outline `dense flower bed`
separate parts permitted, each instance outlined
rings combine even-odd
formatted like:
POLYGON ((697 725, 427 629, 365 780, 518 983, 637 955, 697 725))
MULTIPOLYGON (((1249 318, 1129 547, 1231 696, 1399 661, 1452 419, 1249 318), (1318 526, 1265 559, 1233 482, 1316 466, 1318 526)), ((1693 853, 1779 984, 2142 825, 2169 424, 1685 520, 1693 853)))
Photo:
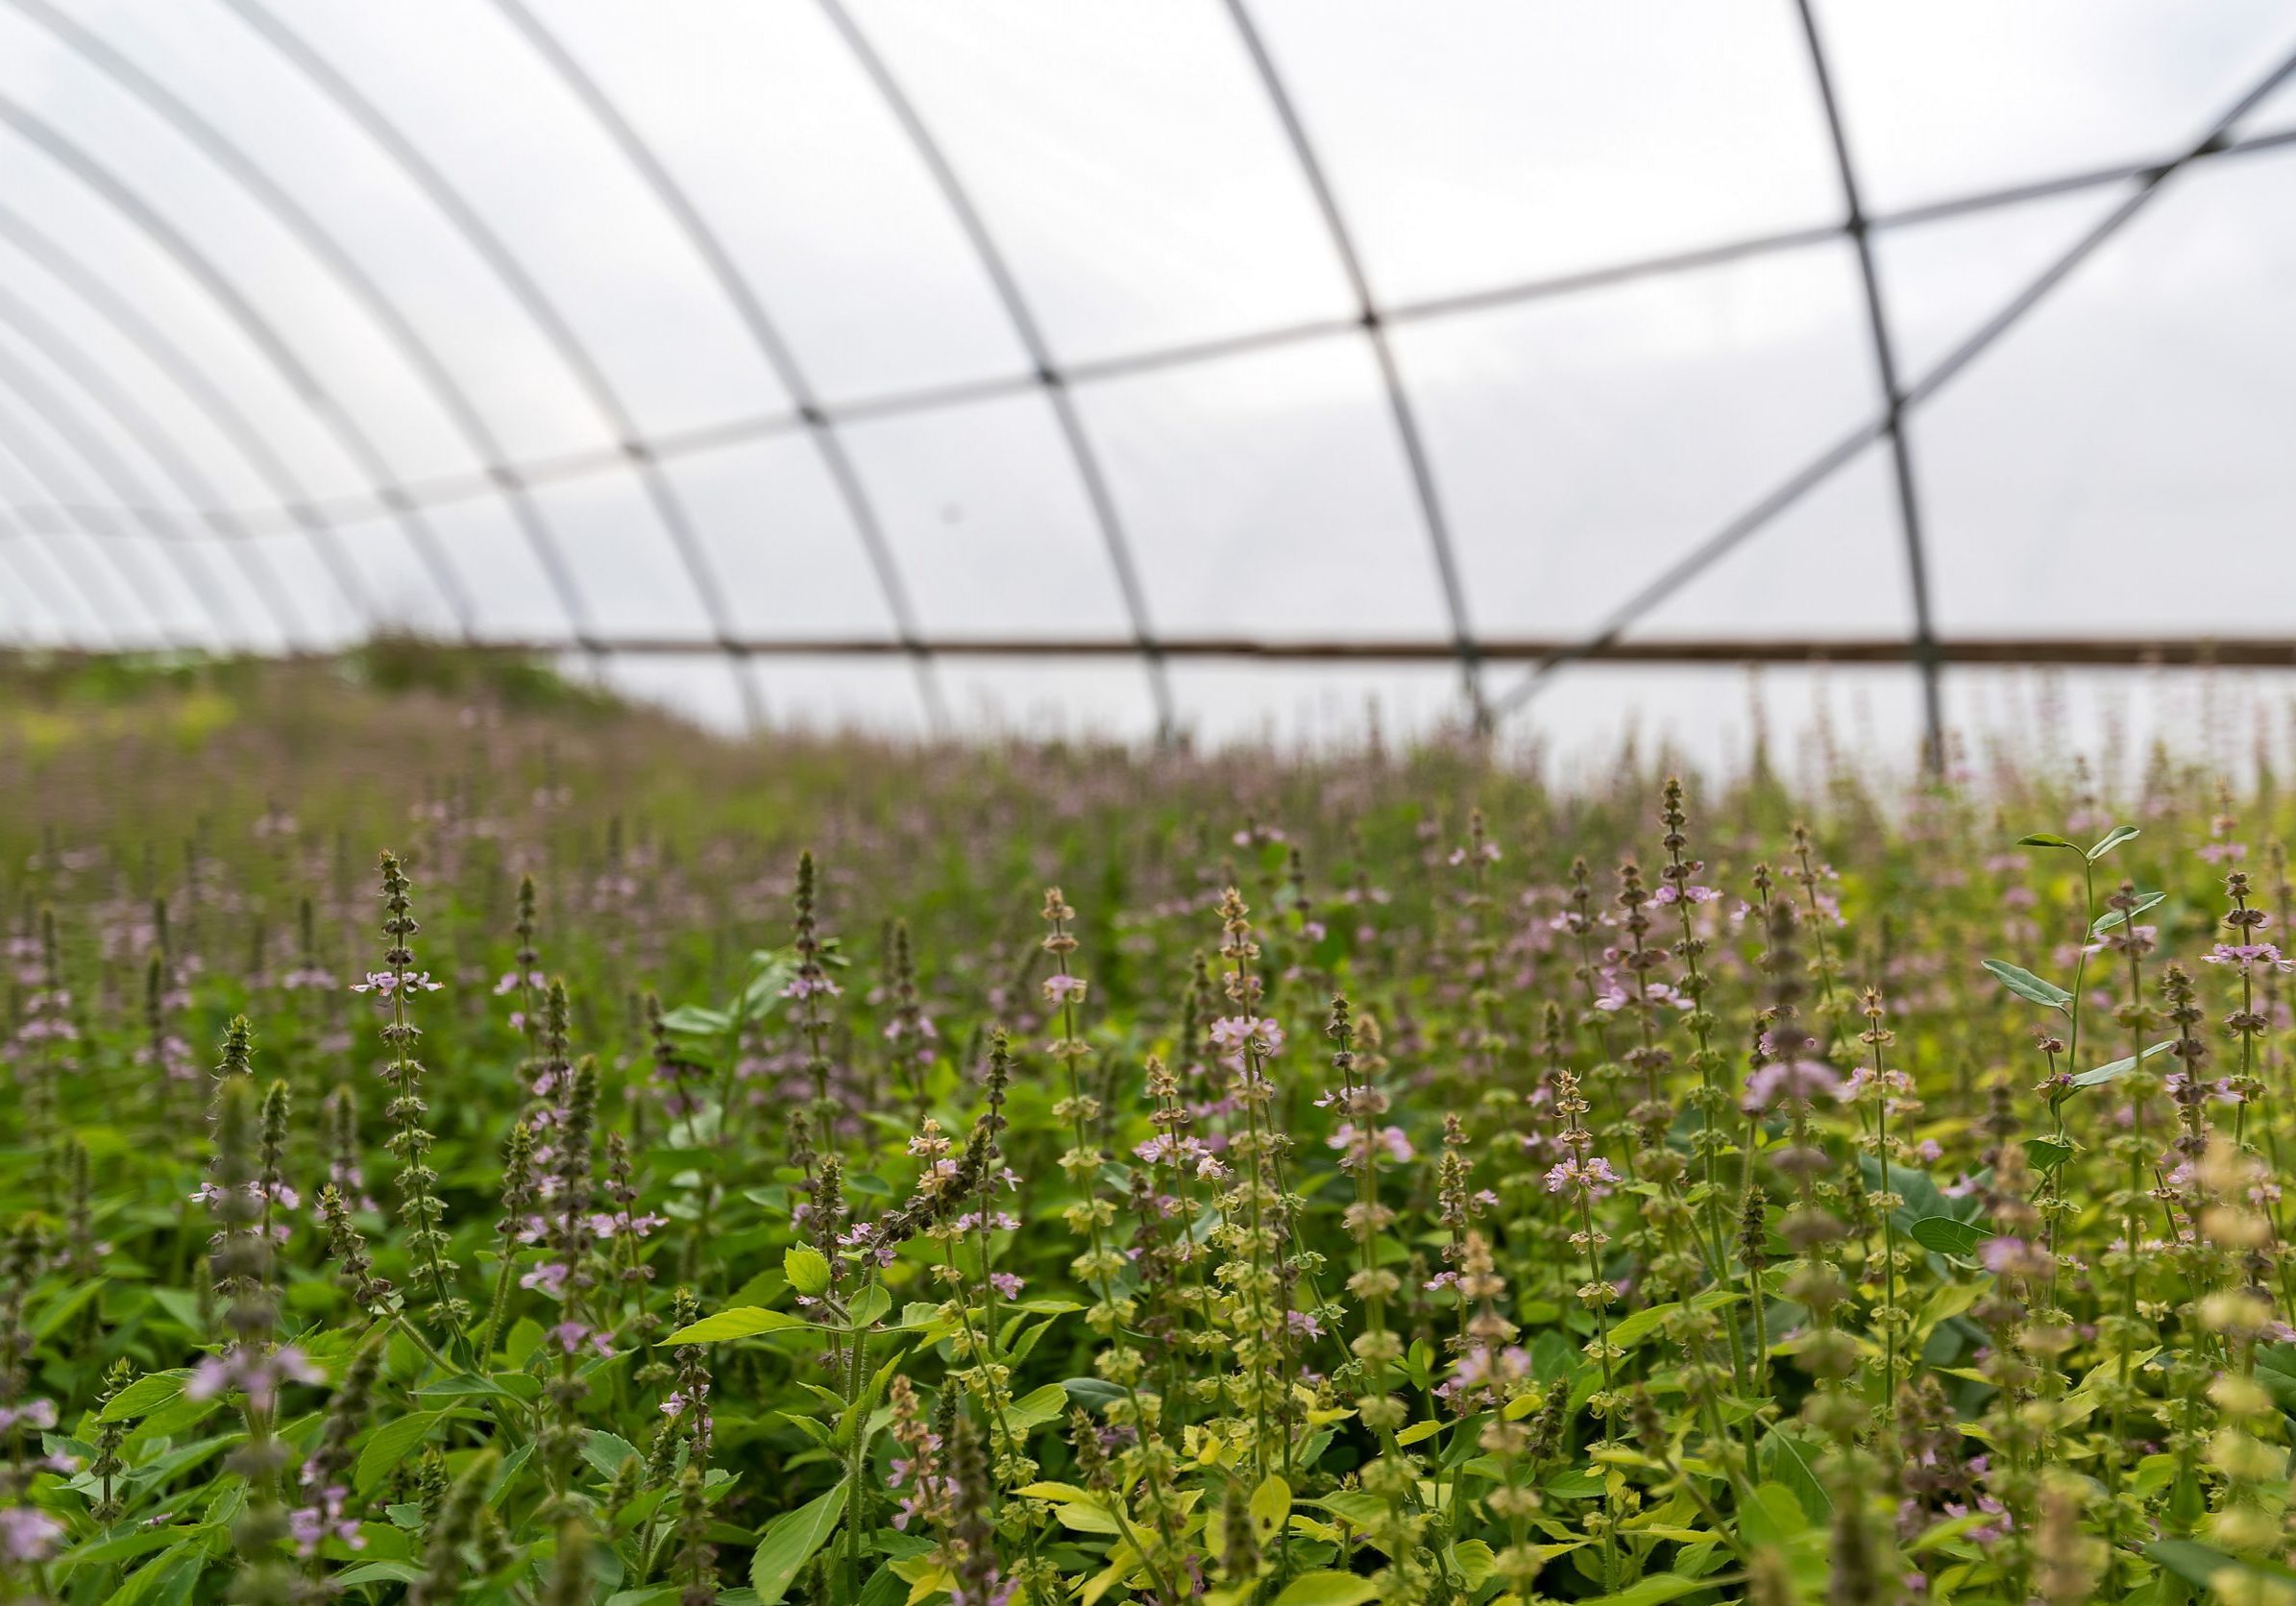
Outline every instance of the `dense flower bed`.
POLYGON ((1758 1601, 2293 1600, 2286 1426, 2296 1383, 2282 1156, 2291 1143, 2287 809, 2266 781, 2240 798, 2163 759, 2121 791, 1997 763, 1933 786, 1835 770, 1797 790, 1766 771, 1718 790, 1635 773, 1566 795, 1462 747, 1312 761, 1047 748, 902 751, 850 741, 717 745, 660 720, 484 682, 383 696, 306 674, 248 674, 29 710, 0 728, 0 1594, 124 1606, 230 1599, 985 1602, 1758 1601))

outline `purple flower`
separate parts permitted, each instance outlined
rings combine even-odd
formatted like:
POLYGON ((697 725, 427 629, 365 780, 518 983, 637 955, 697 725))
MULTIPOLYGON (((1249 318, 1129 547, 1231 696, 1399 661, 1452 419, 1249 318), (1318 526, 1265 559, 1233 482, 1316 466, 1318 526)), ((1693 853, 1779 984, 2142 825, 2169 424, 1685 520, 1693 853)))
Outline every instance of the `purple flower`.
POLYGON ((45 1561, 63 1532, 61 1524, 47 1514, 26 1506, 15 1506, 0 1510, 0 1552, 13 1562, 31 1564, 45 1561))
POLYGON ((1023 1289, 1024 1280, 1016 1275, 1009 1272, 998 1272, 989 1274, 989 1281, 1000 1296, 1006 1299, 1016 1299, 1023 1289))
POLYGON ((1341 1162, 1343 1168, 1352 1170, 1362 1158, 1373 1156, 1376 1150, 1383 1149, 1395 1163, 1405 1163, 1413 1157, 1414 1150, 1404 1131, 1396 1126, 1358 1129, 1352 1123, 1344 1123, 1335 1131, 1328 1141, 1330 1147, 1347 1152, 1341 1162))
POLYGON ((1822 1062, 1812 1059, 1772 1062, 1760 1067, 1748 1076, 1741 1107, 1751 1113, 1773 1108, 1786 1099, 1813 1101, 1821 1096, 1838 1100, 1844 1090, 1840 1077, 1822 1062))
POLYGON ((696 1384, 695 1395, 690 1399, 683 1391, 673 1391, 663 1399, 659 1407, 661 1414, 673 1418, 679 1416, 690 1403, 698 1403, 707 1395, 708 1383, 696 1384))
POLYGON ((522 1275, 519 1280, 522 1288, 538 1289, 551 1295, 562 1294, 569 1275, 569 1268, 565 1263, 548 1262, 537 1266, 522 1275))
POLYGON ((583 1323, 568 1319, 550 1329, 565 1353, 574 1354, 586 1344, 600 1355, 611 1355, 613 1351, 611 1341, 605 1334, 596 1331, 583 1323))
POLYGON ((1622 1180, 1606 1159, 1597 1156, 1583 1161, 1574 1156, 1557 1163, 1545 1174, 1545 1184, 1550 1193, 1559 1193, 1569 1189, 1583 1197, 1591 1199, 1606 1197, 1612 1190, 1608 1185, 1622 1180))
POLYGON ((59 1420, 56 1406, 51 1399, 36 1399, 21 1405, 12 1406, 0 1406, 0 1433, 9 1432, 23 1424, 43 1430, 53 1428, 59 1420))
POLYGON ((2208 955, 2203 956, 2203 962, 2235 965, 2242 974, 2250 974, 2260 967, 2285 972, 2296 971, 2296 961, 2284 960, 2276 945, 2269 943, 2233 944, 2217 943, 2208 955))
POLYGON ((398 988, 403 987, 409 990, 437 991, 445 985, 432 980, 428 972, 403 974, 391 971, 368 973, 362 983, 352 984, 350 990, 360 993, 376 992, 379 1001, 388 1000, 398 988))
POLYGON ((1282 1048, 1285 1038, 1281 1026, 1273 1020, 1262 1017, 1234 1016, 1213 1020, 1209 1029, 1213 1043, 1224 1053, 1233 1054, 1242 1053, 1248 1046, 1257 1046, 1262 1055, 1272 1056, 1282 1048))
MULTIPOLYGON (((330 1538, 340 1539, 350 1549, 363 1549, 366 1542, 357 1522, 345 1515, 344 1506, 349 1492, 346 1486, 334 1484, 320 1492, 311 1504, 298 1508, 289 1514, 289 1530, 301 1554, 307 1557, 316 1554, 324 1541, 330 1538)), ((316 1469, 305 1467, 306 1482, 308 1473, 316 1469)))
POLYGON ((285 1382, 319 1383, 326 1375, 291 1344, 266 1353, 246 1346, 235 1346, 222 1354, 206 1357, 194 1369, 183 1391, 191 1399, 208 1399, 231 1392, 241 1392, 255 1408, 267 1411, 276 1401, 279 1390, 285 1382))

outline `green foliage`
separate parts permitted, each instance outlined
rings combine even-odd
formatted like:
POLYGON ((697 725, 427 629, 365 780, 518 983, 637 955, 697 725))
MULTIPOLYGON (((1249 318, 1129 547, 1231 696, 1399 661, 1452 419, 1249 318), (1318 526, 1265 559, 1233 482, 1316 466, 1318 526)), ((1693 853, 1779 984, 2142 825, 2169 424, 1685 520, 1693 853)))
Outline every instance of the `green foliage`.
POLYGON ((2235 799, 2170 766, 2146 780, 2137 835, 2047 775, 2002 772, 1999 796, 1839 772, 1797 800, 1772 773, 1705 794, 1634 772, 1567 794, 1468 748, 1300 758, 1034 746, 899 749, 854 740, 719 743, 517 663, 379 643, 342 674, 167 662, 16 666, 0 724, 0 1597, 118 1606, 335 1597, 354 1603, 933 1606, 941 1601, 1331 1606, 1922 1598, 1959 1603, 2293 1598, 2288 1450, 2296 1390, 2277 1156, 2293 1154, 2280 832, 2296 819, 2277 791, 2235 799), (2098 864, 2159 885, 2106 910, 2098 864), (2008 854, 1998 815, 2065 823, 2008 854), (390 903, 365 866, 391 850, 390 903))

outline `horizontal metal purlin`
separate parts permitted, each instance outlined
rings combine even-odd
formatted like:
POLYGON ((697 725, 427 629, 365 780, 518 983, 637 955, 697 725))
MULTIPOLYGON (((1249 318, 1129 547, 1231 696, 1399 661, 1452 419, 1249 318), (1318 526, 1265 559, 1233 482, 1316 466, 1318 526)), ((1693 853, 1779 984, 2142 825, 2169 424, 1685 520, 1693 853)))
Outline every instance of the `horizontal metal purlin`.
MULTIPOLYGON (((794 411, 750 415, 472 472, 403 481, 396 490, 404 506, 434 507, 498 496, 505 474, 530 485, 575 479, 628 467, 634 447, 655 460, 705 453, 804 430, 809 421, 794 411)), ((1777 253, 1804 249, 1846 237, 1841 224, 1827 224, 1438 298, 1380 306, 1387 325, 1441 319, 1703 269, 1777 253)), ((2179 165, 2296 147, 2296 128, 2219 142, 2182 158, 2102 168, 1869 214, 1865 223, 1872 232, 1914 227, 2117 183, 2152 180, 2179 165)), ((1320 340, 1360 335, 1359 321, 1338 317, 1150 350, 1071 361, 1059 371, 1064 384, 1078 386, 1320 340)), ((1041 376, 1008 374, 827 403, 818 409, 821 420, 839 426, 1011 398, 1036 390, 1041 376)), ((234 509, 172 510, 110 509, 104 513, 179 518, 186 527, 206 534, 214 516, 230 517, 256 531, 361 521, 393 511, 381 498, 361 496, 234 509)), ((77 516, 78 509, 57 508, 50 515, 77 516)))
MULTIPOLYGON (((875 637, 738 637, 728 644, 714 637, 606 637, 588 643, 513 639, 439 645, 472 652, 529 656, 589 651, 630 656, 714 656, 729 649, 760 658, 903 658, 918 649, 952 658, 1114 659, 1136 657, 1138 645, 1128 637, 1043 638, 926 638, 919 642, 875 637)), ((2296 669, 2296 637, 2060 637, 2021 636, 1951 638, 1934 644, 1941 663, 1970 666, 2136 668, 2187 666, 2296 669)), ((1562 638, 1478 637, 1477 646, 1486 661, 1533 663, 1566 652, 1573 661, 1633 665, 1825 665, 1903 667, 1913 643, 1893 638, 1730 640, 1699 638, 1621 641, 1584 651, 1577 641, 1562 638)), ((1364 641, 1221 637, 1159 637, 1159 649, 1173 659, 1287 663, 1456 666, 1456 644, 1447 639, 1364 641)))
POLYGON ((1594 634, 1575 648, 1542 661, 1494 705, 1502 716, 1521 708, 1536 692, 1543 677, 1565 662, 1586 656, 1617 638, 1715 561, 1754 534, 1838 471, 1863 444, 1887 434, 1900 411, 1925 402, 1955 378, 2086 262, 2158 194, 2166 180, 2189 163, 2227 149, 2232 130, 2296 71, 2296 52, 2292 52, 2220 113, 2204 135, 2179 157, 2143 170, 2134 188, 1989 318, 1904 390, 1896 404, 1819 454, 1751 508, 1696 546, 1612 613, 1594 634))

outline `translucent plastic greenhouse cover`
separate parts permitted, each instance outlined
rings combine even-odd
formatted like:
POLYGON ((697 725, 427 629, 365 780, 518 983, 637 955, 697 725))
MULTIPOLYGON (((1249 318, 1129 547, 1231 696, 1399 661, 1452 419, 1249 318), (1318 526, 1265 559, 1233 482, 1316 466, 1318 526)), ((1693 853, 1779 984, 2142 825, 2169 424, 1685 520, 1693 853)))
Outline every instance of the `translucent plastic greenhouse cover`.
POLYGON ((0 0, 0 644, 326 651, 383 628, 536 647, 706 713, 925 729, 991 724, 1245 734, 1379 698, 1398 718, 1522 718, 1551 678, 1606 709, 1628 664, 1823 657, 1875 664, 1888 702, 1934 723, 1939 665, 2014 661, 2077 636, 2094 662, 2218 638, 2290 636, 2289 440, 2296 437, 2296 12, 2284 0, 0 0))

